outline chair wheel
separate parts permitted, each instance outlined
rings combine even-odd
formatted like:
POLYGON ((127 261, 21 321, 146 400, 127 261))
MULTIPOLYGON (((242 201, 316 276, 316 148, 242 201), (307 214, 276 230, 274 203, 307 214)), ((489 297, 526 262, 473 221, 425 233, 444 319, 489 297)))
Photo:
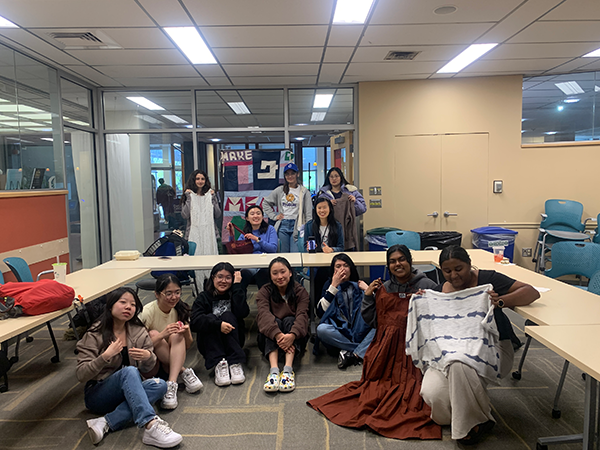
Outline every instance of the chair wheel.
POLYGON ((559 419, 561 416, 561 412, 560 410, 552 409, 552 418, 559 419))
POLYGON ((26 342, 29 343, 31 343, 34 339, 33 337, 29 336, 26 337, 26 342))
POLYGON ((9 359, 10 364, 12 365, 16 364, 19 360, 20 359, 16 356, 14 356, 9 359))
POLYGON ((548 446, 547 445, 543 445, 539 443, 537 443, 536 446, 536 450, 548 450, 548 446))
POLYGON ((521 380, 522 374, 518 371, 516 371, 512 373, 512 378, 516 380, 521 380))
POLYGON ((1 385, 0 388, 0 393, 3 393, 8 391, 8 387, 5 385, 1 385))
POLYGON ((51 360, 52 363, 56 363, 60 362, 59 357, 55 355, 55 356, 52 357, 51 360))

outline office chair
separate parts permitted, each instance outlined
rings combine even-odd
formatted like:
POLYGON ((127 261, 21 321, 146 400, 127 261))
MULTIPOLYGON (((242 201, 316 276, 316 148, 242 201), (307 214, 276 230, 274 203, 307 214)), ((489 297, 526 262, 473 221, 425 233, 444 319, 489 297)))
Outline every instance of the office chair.
POLYGON ((593 234, 592 242, 600 244, 600 234, 599 230, 600 224, 600 214, 598 214, 596 221, 597 225, 594 231, 594 236, 593 234))
MULTIPOLYGON (((404 245, 411 250, 421 250, 421 237, 417 232, 401 230, 386 232, 386 243, 388 248, 397 244, 404 245)), ((436 267, 432 265, 414 265, 414 267, 425 273, 434 273, 438 284, 440 283, 439 275, 436 267)), ((432 250, 438 248, 432 247, 428 247, 424 250, 432 250)), ((385 270, 387 272, 387 264, 385 270)))

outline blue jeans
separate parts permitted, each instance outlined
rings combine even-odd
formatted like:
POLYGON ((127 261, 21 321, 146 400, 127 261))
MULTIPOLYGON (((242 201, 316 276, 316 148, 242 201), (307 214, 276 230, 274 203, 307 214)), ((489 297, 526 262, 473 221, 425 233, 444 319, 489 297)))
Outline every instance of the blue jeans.
POLYGON ((317 337, 325 344, 342 350, 351 351, 361 358, 363 358, 368 348, 376 333, 376 329, 371 329, 370 331, 360 343, 356 343, 350 340, 341 333, 334 325, 322 323, 317 326, 317 337))
POLYGON ((297 241, 293 237, 296 220, 287 219, 283 219, 278 230, 278 237, 280 242, 280 246, 279 251, 282 253, 298 253, 297 241))
POLYGON ((127 366, 115 372, 105 379, 92 386, 86 388, 84 397, 86 407, 95 414, 103 415, 112 431, 120 430, 133 420, 137 426, 141 428, 153 419, 157 415, 152 405, 166 394, 167 386, 164 380, 154 378, 143 381, 138 369, 132 366, 127 366))

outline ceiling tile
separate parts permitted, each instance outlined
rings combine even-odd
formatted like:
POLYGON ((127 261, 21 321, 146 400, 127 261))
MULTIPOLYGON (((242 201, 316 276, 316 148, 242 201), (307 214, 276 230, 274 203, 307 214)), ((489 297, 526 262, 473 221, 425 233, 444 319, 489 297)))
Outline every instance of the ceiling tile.
POLYGON ((341 62, 348 62, 353 51, 354 51, 354 47, 330 47, 328 46, 325 53, 324 62, 332 63, 341 62))
POLYGON ((548 43, 561 42, 600 42, 600 34, 598 31, 600 28, 600 21, 590 21, 588 22, 580 21, 562 22, 536 22, 518 34, 508 42, 513 43, 535 43, 544 42, 548 43))
POLYGON ((465 49, 465 45, 424 46, 415 46, 396 46, 392 47, 388 46, 382 47, 369 46, 365 47, 362 46, 358 48, 353 58, 352 62, 382 62, 387 54, 391 51, 415 51, 420 52, 413 61, 446 61, 451 59, 465 49))
POLYGON ((208 85, 200 76, 197 77, 170 77, 148 78, 140 78, 136 77, 128 78, 117 78, 116 80, 126 86, 145 87, 153 87, 157 86, 166 87, 203 87, 208 85))
POLYGON ((499 2, 475 0, 453 0, 450 4, 458 8, 453 14, 439 15, 433 12, 436 8, 449 4, 443 2, 427 0, 402 2, 394 0, 379 0, 370 22, 372 24, 395 24, 418 23, 441 23, 496 22, 500 20, 520 4, 523 0, 504 0, 499 2))
POLYGON ((364 25, 333 25, 331 28, 330 35, 327 44, 329 46, 356 46, 359 38, 364 28, 364 25))
POLYGON ((131 78, 136 77, 145 78, 168 77, 176 74, 181 77, 192 77, 197 76, 197 73, 192 66, 188 65, 134 65, 130 66, 94 66, 101 72, 108 76, 116 78, 131 78))
POLYGON ((480 60, 475 62, 463 70, 462 72, 468 73, 475 72, 479 73, 486 72, 501 72, 524 73, 529 73, 532 71, 544 71, 564 63, 568 61, 568 59, 562 58, 556 58, 552 59, 523 59, 487 60, 480 60))
POLYGON ((216 2, 202 2, 195 0, 182 0, 198 25, 243 25, 250 24, 263 25, 282 24, 286 25, 299 24, 329 24, 333 9, 333 0, 262 0, 258 3, 253 1, 223 0, 216 2))
POLYGON ((376 45, 412 45, 435 44, 439 45, 446 44, 460 44, 469 45, 492 26, 492 24, 440 24, 436 25, 383 25, 369 26, 361 42, 361 46, 376 45))
POLYGON ((159 28, 112 28, 110 29, 101 29, 101 31, 110 37, 122 47, 126 49, 173 49, 175 46, 159 28))
POLYGON ((430 74, 436 71, 441 67, 442 63, 438 62, 395 61, 388 61, 390 62, 372 63, 351 63, 347 71, 347 75, 364 75, 377 74, 383 76, 388 75, 393 77, 405 74, 419 74, 426 73, 430 74))
POLYGON ((204 64, 202 65, 194 65, 197 71, 201 73, 204 77, 208 76, 213 77, 225 77, 225 74, 219 65, 215 64, 204 64))
POLYGON ((305 85, 314 85, 316 82, 316 76, 289 76, 273 77, 267 76, 265 77, 231 77, 232 80, 235 86, 241 87, 248 86, 282 86, 305 85))
POLYGON ((60 49, 55 47, 25 30, 19 29, 0 29, 0 34, 10 39, 7 43, 9 45, 14 45, 15 41, 19 45, 25 47, 26 49, 30 49, 32 56, 37 57, 41 56, 59 64, 80 64, 80 62, 60 49))
POLYGON ((67 65, 65 67, 80 75, 97 83, 101 86, 121 86, 121 84, 115 80, 108 76, 88 66, 78 65, 67 65))
POLYGON ((231 86, 231 84, 228 78, 226 77, 205 77, 210 86, 216 87, 221 86, 231 86))
POLYGON ((161 26, 190 26, 194 25, 188 16, 177 0, 138 0, 141 4, 155 21, 161 26))
POLYGON ((297 47, 295 48, 215 48, 214 52, 219 61, 223 64, 232 63, 254 63, 258 62, 265 63, 319 63, 322 55, 322 48, 316 47, 297 47))
POLYGON ((322 64, 320 73, 318 81, 319 85, 326 83, 336 84, 340 82, 340 78, 346 67, 346 64, 322 64))
POLYGON ((482 60, 493 59, 509 59, 532 58, 572 58, 579 57, 596 49, 599 44, 581 43, 540 43, 536 44, 502 44, 493 49, 492 51, 482 57, 482 60))
POLYGON ((405 74, 392 76, 388 75, 384 75, 375 73, 373 73, 366 75, 345 75, 342 83, 359 83, 365 81, 378 81, 399 80, 422 79, 427 79, 430 73, 413 74, 405 74))
POLYGON ((294 76, 317 75, 319 64, 255 64, 237 65, 229 64, 223 66, 225 70, 230 77, 249 76, 268 76, 272 75, 277 76, 294 76))
POLYGON ((587 0, 567 0, 549 13, 540 20, 549 20, 600 20, 600 2, 587 0))
POLYGON ((596 60, 592 59, 584 58, 578 58, 571 61, 566 62, 565 64, 553 66, 552 68, 548 68, 549 73, 568 73, 568 72, 581 70, 586 71, 591 71, 596 70, 591 68, 596 60))
POLYGON ((210 47, 298 47, 323 46, 328 26, 267 26, 263 27, 251 26, 240 27, 236 26, 234 27, 203 27, 202 31, 210 47))
POLYGON ((100 65, 104 66, 111 65, 152 65, 171 64, 175 65, 188 63, 180 51, 175 49, 155 49, 151 50, 147 49, 130 50, 118 49, 95 49, 93 50, 69 50, 68 53, 89 65, 100 65))

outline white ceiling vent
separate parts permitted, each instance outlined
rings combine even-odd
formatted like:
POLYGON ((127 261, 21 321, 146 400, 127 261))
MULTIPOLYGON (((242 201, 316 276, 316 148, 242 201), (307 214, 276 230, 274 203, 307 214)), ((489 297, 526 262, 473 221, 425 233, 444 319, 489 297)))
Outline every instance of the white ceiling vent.
POLYGON ((390 51, 383 60, 389 61, 408 60, 412 60, 421 52, 399 51, 390 51))
POLYGON ((67 50, 78 49, 120 49, 122 47, 107 35, 101 31, 97 30, 66 30, 64 31, 47 33, 47 35, 55 41, 58 41, 63 49, 67 50))

